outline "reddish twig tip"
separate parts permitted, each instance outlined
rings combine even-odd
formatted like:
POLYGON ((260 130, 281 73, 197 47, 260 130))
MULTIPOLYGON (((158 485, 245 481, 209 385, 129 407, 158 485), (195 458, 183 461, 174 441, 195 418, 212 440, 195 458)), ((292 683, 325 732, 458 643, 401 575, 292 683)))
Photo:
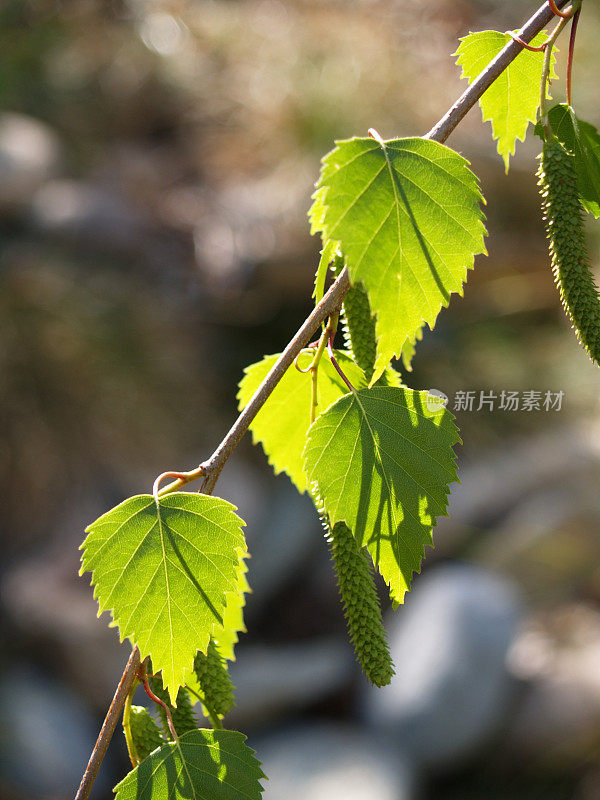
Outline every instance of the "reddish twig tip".
POLYGON ((564 19, 569 18, 572 13, 572 8, 566 12, 561 11, 557 6, 555 0, 548 0, 549 7, 555 15, 564 19))
POLYGON ((567 101, 570 107, 572 105, 572 78, 575 42, 580 14, 581 9, 579 8, 574 14, 571 27, 568 58, 567 71, 567 101))
POLYGON ((328 341, 328 353, 332 364, 345 383, 348 387, 351 392, 355 392, 355 390, 351 383, 339 365, 334 355, 333 350, 333 335, 334 334, 330 333, 328 341))
POLYGON ((138 672, 138 678, 142 684, 146 693, 150 699, 162 707, 165 712, 170 733, 174 741, 177 742, 178 738, 174 725, 170 709, 165 702, 158 697, 152 690, 149 684, 145 667, 143 665, 138 672))

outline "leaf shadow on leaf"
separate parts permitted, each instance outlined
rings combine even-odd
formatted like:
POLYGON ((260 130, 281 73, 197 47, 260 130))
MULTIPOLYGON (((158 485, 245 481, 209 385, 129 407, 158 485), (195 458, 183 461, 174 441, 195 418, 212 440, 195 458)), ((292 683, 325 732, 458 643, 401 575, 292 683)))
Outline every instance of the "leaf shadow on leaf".
POLYGON ((388 161, 393 182, 401 197, 406 212, 412 226, 420 247, 426 260, 439 291, 447 304, 450 299, 450 295, 446 289, 442 281, 429 250, 407 196, 396 171, 393 167, 390 161, 388 161))
MULTIPOLYGON (((375 566, 380 563, 382 542, 387 541, 406 587, 410 588, 413 572, 419 573, 425 548, 416 543, 423 542, 433 547, 432 527, 435 523, 436 509, 431 509, 428 495, 389 453, 380 449, 382 457, 370 465, 363 459, 360 496, 354 533, 360 543, 368 547, 375 566), (377 472, 382 483, 388 487, 388 492, 379 492, 379 500, 374 525, 371 517, 369 522, 369 510, 373 469, 377 472), (385 470, 385 462, 391 460, 402 469, 385 470), (414 486, 416 491, 406 492, 407 481, 414 486), (397 504, 395 508, 393 503, 395 497, 397 504), (392 532, 384 535, 383 530, 392 532), (410 536, 410 540, 405 534, 405 530, 410 536), (408 518, 410 525, 405 522, 408 518), (401 497, 402 503, 397 499, 401 497)), ((404 418, 407 427, 435 428, 436 424, 424 409, 421 393, 415 393, 415 407, 418 413, 417 418, 409 412, 408 408, 396 407, 395 414, 404 418)), ((361 447, 367 452, 373 448, 373 434, 367 425, 360 425, 361 447)), ((440 508, 436 513, 444 514, 446 509, 440 508)))
POLYGON ((169 524, 163 525, 163 529, 173 550, 179 561, 181 567, 192 584, 196 589, 220 626, 223 626, 223 619, 198 581, 190 567, 186 561, 177 543, 169 524))

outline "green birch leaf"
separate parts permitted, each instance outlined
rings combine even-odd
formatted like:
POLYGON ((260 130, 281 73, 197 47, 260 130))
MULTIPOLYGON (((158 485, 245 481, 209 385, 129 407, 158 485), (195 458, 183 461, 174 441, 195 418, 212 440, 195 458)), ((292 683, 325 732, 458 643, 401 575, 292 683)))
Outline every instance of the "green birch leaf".
POLYGON ((369 138, 356 138, 338 142, 336 148, 325 156, 310 215, 312 233, 320 232, 325 240, 338 240, 353 284, 362 282, 368 294, 371 311, 376 317, 377 357, 371 383, 375 383, 393 356, 399 356, 407 338, 412 340, 426 321, 432 328, 442 306, 447 306, 453 292, 461 293, 468 269, 472 268, 475 254, 484 252, 485 229, 480 204, 482 200, 477 179, 461 156, 443 145, 420 137, 385 141, 369 138))
POLYGON ((591 124, 579 119, 572 108, 565 104, 557 104, 549 111, 548 118, 552 131, 559 140, 575 156, 575 167, 578 178, 578 188, 583 206, 591 214, 596 218, 600 217, 600 135, 595 127, 591 124))
MULTIPOLYGON (((311 375, 299 372, 293 365, 287 371, 253 421, 250 426, 254 444, 260 442, 275 473, 286 472, 300 493, 307 490, 308 486, 304 472, 302 455, 310 422, 311 392, 311 375)), ((318 374, 318 413, 322 412, 341 396, 349 391, 325 353, 320 363, 318 374)), ((277 360, 280 353, 266 357, 261 361, 246 368, 237 396, 240 410, 246 405, 277 360)), ((363 371, 342 351, 335 351, 336 359, 354 387, 365 386, 363 371)), ((298 360, 299 366, 306 369, 314 355, 314 350, 303 350, 298 360)))
POLYGON ((245 562, 246 553, 240 552, 237 573, 235 590, 226 592, 226 601, 223 616, 223 625, 221 629, 215 628, 214 635, 219 651, 224 658, 231 661, 235 661, 235 653, 234 649, 239 639, 238 634, 246 631, 243 614, 245 603, 245 594, 251 592, 246 575, 248 568, 245 562))
MULTIPOLYGON (((507 173, 509 169, 509 157, 515 153, 516 140, 524 141, 529 124, 535 122, 540 102, 540 91, 544 54, 524 49, 484 93, 479 102, 484 122, 491 121, 493 138, 497 140, 497 148, 504 161, 507 173)), ((462 38, 456 53, 458 66, 462 67, 461 78, 467 78, 470 84, 512 39, 508 33, 489 30, 472 33, 462 38)), ((546 40, 547 35, 544 30, 531 41, 537 46, 546 40)), ((553 51, 551 79, 556 77, 554 70, 555 56, 553 51)))
POLYGON ((351 529, 359 544, 367 547, 375 564, 389 585, 392 599, 400 603, 410 586, 413 571, 419 572, 426 545, 432 545, 432 530, 439 515, 446 515, 449 484, 457 480, 453 446, 460 441, 452 415, 444 408, 427 402, 428 393, 393 387, 376 387, 357 391, 340 399, 311 426, 305 451, 306 475, 315 486, 331 525, 342 521, 351 529))
POLYGON ((175 703, 178 688, 185 683, 185 671, 192 671, 194 656, 198 650, 205 652, 213 629, 222 627, 227 593, 236 591, 240 552, 246 552, 242 520, 234 513, 235 507, 222 499, 197 493, 177 492, 163 496, 157 503, 152 495, 138 495, 128 499, 99 518, 86 529, 88 535, 81 547, 83 551, 81 573, 91 571, 94 596, 99 601, 99 614, 110 609, 114 623, 119 627, 121 640, 127 637, 139 647, 141 658, 151 655, 154 670, 162 672, 163 683, 175 703))
POLYGON ((179 737, 179 743, 170 743, 153 752, 115 787, 116 800, 220 800, 260 800, 263 789, 260 782, 265 776, 253 752, 245 743, 246 737, 237 731, 197 729, 179 737))

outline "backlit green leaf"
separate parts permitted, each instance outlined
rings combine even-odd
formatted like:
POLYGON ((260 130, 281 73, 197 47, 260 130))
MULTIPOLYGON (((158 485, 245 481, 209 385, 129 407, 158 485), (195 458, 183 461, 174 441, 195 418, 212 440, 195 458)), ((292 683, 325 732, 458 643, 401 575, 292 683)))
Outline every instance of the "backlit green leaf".
POLYGON ((235 591, 226 591, 226 602, 223 614, 223 624, 222 629, 215 628, 214 636, 221 654, 226 660, 235 660, 234 648, 238 641, 240 632, 246 632, 243 615, 243 610, 245 606, 245 594, 251 592, 246 575, 248 569, 244 558, 247 554, 240 552, 235 591))
MULTIPOLYGON (((302 455, 310 422, 311 390, 311 376, 307 373, 301 373, 293 365, 287 371, 255 418, 250 427, 254 443, 260 442, 275 473, 285 472, 301 493, 307 490, 307 482, 304 472, 302 455)), ((318 413, 324 411, 337 399, 349 391, 325 353, 320 363, 318 377, 318 413)), ((246 368, 238 393, 238 402, 240 410, 245 406, 277 360, 279 354, 264 357, 262 361, 246 368)), ((356 387, 365 386, 363 371, 346 355, 336 350, 336 358, 352 384, 356 387)), ((302 352, 298 360, 299 366, 306 369, 314 355, 314 350, 309 349, 302 352)))
POLYGON ((191 671, 197 650, 206 651, 211 633, 222 626, 227 594, 236 591, 237 586, 240 554, 246 551, 242 520, 234 513, 235 507, 222 499, 196 493, 178 492, 165 495, 157 503, 152 495, 138 495, 128 499, 102 516, 87 528, 88 535, 81 547, 83 551, 81 572, 90 571, 100 613, 109 609, 122 638, 127 637, 139 647, 141 658, 151 655, 154 671, 162 671, 163 682, 174 702, 179 686, 185 683, 185 670, 191 671))
POLYGON ((425 321, 432 327, 442 306, 447 306, 453 292, 460 292, 477 253, 484 252, 484 226, 478 182, 464 158, 443 145, 420 137, 386 141, 356 138, 339 142, 334 150, 325 156, 310 215, 313 233, 321 232, 324 240, 339 240, 352 283, 362 282, 368 294, 371 311, 376 315, 377 357, 371 383, 375 382, 394 355, 399 356, 407 338, 413 340, 425 321))
MULTIPOLYGON (((508 173, 510 155, 514 155, 517 138, 523 142, 530 122, 535 122, 540 102, 540 88, 544 56, 543 52, 534 52, 524 49, 508 66, 484 93, 479 101, 484 122, 491 121, 493 137, 498 140, 497 148, 504 161, 508 173)), ((461 78, 467 78, 470 84, 511 40, 510 34, 490 30, 471 33, 463 38, 456 53, 458 66, 462 67, 461 78)), ((532 40, 532 44, 538 45, 545 41, 547 36, 544 30, 532 40)), ((556 77, 552 67, 551 78, 556 77)), ((552 63, 554 67, 555 57, 553 52, 552 63)))
POLYGON ((153 752, 115 787, 116 800, 204 800, 260 800, 263 789, 260 782, 265 776, 253 752, 245 743, 245 736, 237 731, 196 729, 181 736, 178 743, 170 743, 153 752))
POLYGON ((420 571, 425 545, 432 545, 432 530, 438 516, 446 514, 449 484, 457 480, 453 446, 459 442, 458 431, 449 412, 428 400, 428 393, 393 387, 376 387, 357 391, 340 399, 311 426, 305 451, 306 475, 314 482, 331 525, 342 521, 351 529, 358 542, 368 548, 375 564, 389 585, 392 599, 400 603, 410 586, 413 571, 420 571))

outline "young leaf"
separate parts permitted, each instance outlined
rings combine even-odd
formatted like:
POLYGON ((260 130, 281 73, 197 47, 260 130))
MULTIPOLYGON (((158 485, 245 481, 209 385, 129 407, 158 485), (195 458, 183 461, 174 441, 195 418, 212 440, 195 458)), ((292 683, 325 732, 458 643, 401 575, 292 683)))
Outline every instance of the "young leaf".
MULTIPOLYGON (((304 472, 302 454, 310 421, 311 389, 311 375, 299 372, 293 365, 287 371, 250 426, 254 443, 260 442, 275 473, 286 472, 300 493, 307 490, 307 482, 304 472)), ((348 392, 348 388, 325 354, 321 361, 318 374, 318 411, 322 412, 341 396, 348 392)), ((245 406, 276 361, 280 354, 266 357, 261 361, 246 368, 238 393, 238 403, 240 410, 245 406)), ((336 350, 336 358, 350 381, 356 387, 365 386, 364 376, 361 369, 343 352, 336 350)), ((305 349, 297 362, 303 368, 309 365, 315 352, 305 349)))
POLYGON ((410 586, 413 571, 419 572, 425 546, 432 544, 432 531, 437 516, 446 514, 449 484, 457 479, 453 446, 460 441, 452 415, 444 409, 430 410, 427 406, 427 393, 404 388, 376 387, 357 391, 340 399, 311 426, 305 451, 305 466, 308 479, 314 482, 332 526, 342 521, 351 529, 359 544, 367 547, 375 564, 389 585, 392 599, 400 603, 410 586))
POLYGON ((181 736, 178 743, 170 743, 153 752, 115 787, 116 800, 203 800, 260 800, 263 789, 260 782, 265 776, 253 752, 245 743, 245 736, 237 731, 196 729, 181 736))
POLYGON ((317 305, 323 297, 325 284, 329 265, 336 255, 337 251, 337 243, 329 241, 324 243, 321 254, 315 277, 315 284, 313 292, 313 297, 317 305))
POLYGON ((565 104, 558 104, 551 109, 548 115, 549 123, 554 134, 567 149, 573 153, 575 166, 578 178, 578 188, 583 206, 591 214, 596 218, 600 217, 600 135, 594 126, 578 118, 572 108, 565 104))
POLYGON ((235 591, 240 551, 245 552, 245 539, 242 531, 243 521, 234 513, 235 507, 223 499, 195 493, 178 492, 163 496, 157 503, 152 495, 138 495, 128 499, 102 516, 87 528, 88 535, 81 547, 83 551, 81 573, 90 570, 100 613, 109 609, 122 638, 129 637, 139 648, 142 659, 150 654, 155 671, 162 671, 163 681, 174 703, 179 685, 185 684, 185 670, 192 670, 195 653, 199 650, 206 651, 214 625, 222 626, 227 591, 235 591))
POLYGON ((377 380, 394 354, 399 356, 406 338, 413 339, 425 321, 432 327, 442 306, 447 306, 452 292, 460 292, 475 255, 484 251, 485 230, 480 204, 482 200, 476 176, 471 172, 465 159, 445 146, 422 138, 397 139, 385 142, 371 138, 356 138, 338 142, 336 148, 325 157, 310 214, 312 233, 321 232, 325 240, 339 241, 353 283, 362 282, 368 294, 371 310, 376 316, 377 358, 371 384, 377 380))
MULTIPOLYGON (((514 155, 517 139, 524 141, 529 123, 535 121, 540 102, 540 87, 544 56, 543 52, 534 52, 524 49, 484 93, 479 101, 484 122, 491 121, 493 137, 498 140, 497 148, 504 161, 508 173, 510 155, 514 155)), ((461 44, 454 55, 458 56, 456 64, 462 68, 461 78, 467 78, 470 84, 511 40, 510 34, 490 30, 471 33, 460 40, 461 44)), ((546 41, 547 36, 544 30, 531 41, 534 46, 546 41)), ((551 78, 556 78, 553 70, 555 59, 553 52, 551 78)))

